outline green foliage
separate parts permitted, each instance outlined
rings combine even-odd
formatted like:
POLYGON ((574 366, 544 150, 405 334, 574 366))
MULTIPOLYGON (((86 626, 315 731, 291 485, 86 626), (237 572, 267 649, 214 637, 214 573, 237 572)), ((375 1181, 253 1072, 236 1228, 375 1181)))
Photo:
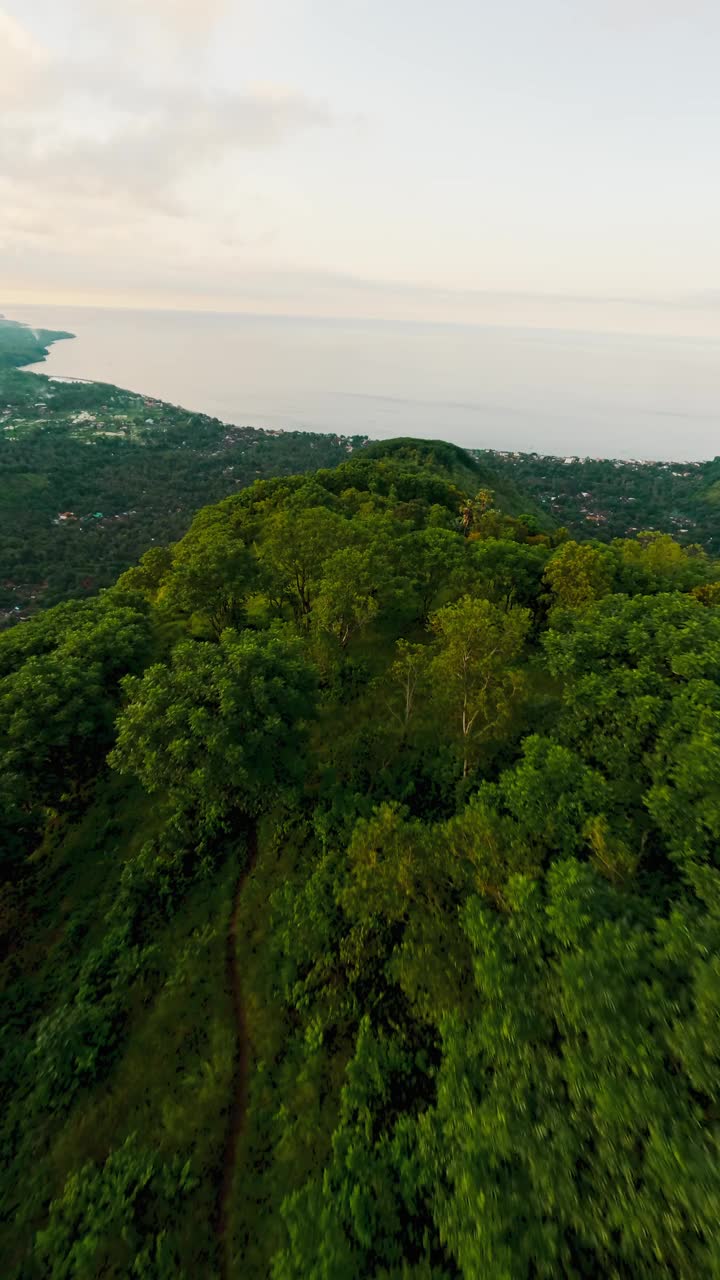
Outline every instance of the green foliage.
POLYGON ((61 1197, 51 1204, 48 1226, 37 1234, 35 1256, 50 1280, 90 1280, 100 1274, 110 1277, 136 1277, 141 1280, 180 1280, 184 1275, 171 1237, 163 1225, 170 1215, 182 1210, 182 1201, 193 1186, 189 1163, 177 1159, 165 1165, 156 1153, 143 1149, 134 1134, 99 1167, 89 1163, 68 1179, 61 1197))
POLYGON ((36 629, 18 629, 0 637, 0 695, 0 775, 6 788, 14 793, 14 814, 9 814, 12 829, 27 823, 33 828, 45 811, 74 800, 112 744, 120 678, 124 673, 141 670, 151 651, 151 624, 142 602, 127 603, 120 596, 116 599, 109 597, 74 614, 71 606, 48 612, 36 629))
POLYGON ((179 811, 189 807, 197 812, 202 830, 212 831, 227 824, 235 813, 257 813, 277 791, 302 778, 302 722, 312 714, 314 677, 297 639, 279 630, 262 635, 227 630, 222 635, 218 645, 185 641, 174 648, 170 666, 152 665, 141 679, 129 677, 124 686, 129 701, 118 720, 117 743, 109 761, 122 772, 135 774, 149 792, 168 791, 179 811))
POLYGON ((152 550, 94 603, 67 603, 0 637, 0 791, 6 811, 0 926, 8 957, 0 976, 7 1015, 3 1031, 4 1272, 9 1278, 114 1276, 373 1277, 384 1280, 484 1277, 713 1275, 718 1271, 720 947, 720 614, 714 594, 718 568, 705 553, 652 533, 600 545, 567 540, 454 447, 398 440, 313 475, 261 480, 200 514, 177 544, 152 550))
POLYGON ((488 538, 472 544, 470 561, 472 589, 507 610, 514 605, 536 609, 541 592, 542 575, 547 558, 547 549, 507 540, 488 538))
POLYGON ((190 615, 198 613, 206 617, 216 637, 227 627, 238 627, 244 621, 246 600, 258 584, 258 565, 252 554, 232 528, 220 526, 204 532, 204 536, 184 539, 173 558, 171 572, 164 577, 161 600, 166 605, 190 615))
POLYGON ((674 719, 677 699, 686 697, 684 691, 700 682, 720 679, 720 615, 688 596, 667 594, 629 599, 619 596, 610 597, 576 617, 563 619, 561 630, 547 632, 544 641, 551 670, 566 679, 562 728, 570 744, 591 764, 597 765, 620 784, 628 798, 647 784, 649 759, 659 728, 674 719))
POLYGON ((616 589, 631 594, 649 594, 666 591, 688 591, 716 576, 714 567, 700 546, 681 547, 669 534, 652 531, 641 533, 633 540, 615 540, 611 546, 617 556, 616 589))
POLYGON ((400 553, 418 600, 418 615, 421 621, 426 621, 432 611, 441 601, 442 597, 452 590, 458 578, 462 579, 462 571, 465 560, 463 544, 458 532, 431 526, 409 535, 400 553))
POLYGON ((427 1087, 428 1055, 420 1049, 413 1053, 402 1038, 374 1034, 369 1018, 362 1018, 354 1054, 347 1067, 341 1098, 339 1124, 333 1136, 332 1155, 321 1180, 312 1181, 284 1201, 282 1208, 290 1246, 274 1256, 271 1274, 275 1280, 298 1280, 302 1277, 325 1280, 340 1275, 359 1278, 375 1273, 379 1264, 399 1269, 405 1261, 424 1259, 429 1263, 432 1250, 428 1236, 417 1153, 412 1142, 408 1116, 427 1087), (376 1117, 383 1115, 382 1127, 377 1130, 376 1117))
POLYGON ((296 620, 303 625, 308 624, 315 593, 320 582, 325 561, 347 541, 347 531, 342 517, 326 506, 301 505, 303 496, 301 491, 292 507, 280 510, 268 520, 260 551, 261 562, 269 577, 273 596, 280 602, 289 601, 296 620))
POLYGON ((446 708, 460 740, 463 764, 463 776, 467 775, 476 744, 488 735, 500 735, 521 685, 520 672, 511 665, 519 656, 529 629, 530 615, 528 610, 513 607, 506 611, 486 600, 466 596, 456 604, 445 606, 431 617, 431 627, 437 638, 437 652, 432 664, 433 695, 438 707, 446 708))
POLYGON ((318 630, 330 633, 344 650, 353 635, 365 629, 376 615, 380 607, 378 597, 383 591, 382 572, 371 554, 358 548, 348 547, 334 552, 325 562, 322 577, 313 612, 313 621, 318 630))
MULTIPOLYGON (((520 878, 512 886, 510 913, 501 918, 471 899, 463 919, 473 950, 478 1009, 469 1023, 449 1014, 443 1026, 443 1062, 438 1081, 438 1106, 423 1119, 422 1134, 428 1168, 444 1170, 434 1189, 440 1234, 464 1274, 554 1275, 586 1270, 605 1275, 619 1265, 636 1275, 650 1276, 667 1267, 675 1274, 712 1273, 718 1261, 713 1205, 718 1192, 717 1138, 712 1128, 701 1124, 702 1106, 693 1078, 677 1058, 678 1017, 675 994, 680 974, 668 944, 675 927, 643 927, 588 868, 572 860, 559 860, 549 872, 545 890, 520 878), (476 1209, 467 1213, 468 1196, 476 1209)), ((688 986, 684 1014, 690 1027, 700 1012, 692 1001, 693 979, 687 968, 681 977, 688 986)))
POLYGON ((546 567, 544 577, 550 589, 552 605, 574 609, 583 608, 611 592, 613 569, 613 558, 605 548, 580 544, 570 541, 560 546, 551 557, 546 567))

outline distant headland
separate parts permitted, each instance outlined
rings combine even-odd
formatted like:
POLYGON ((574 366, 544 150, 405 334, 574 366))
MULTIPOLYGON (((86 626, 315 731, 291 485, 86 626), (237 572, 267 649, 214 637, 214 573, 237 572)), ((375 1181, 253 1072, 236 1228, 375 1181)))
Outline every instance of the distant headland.
POLYGON ((0 368, 16 368, 44 361, 49 353, 49 348, 54 342, 66 339, 72 339, 76 336, 71 332, 33 328, 26 324, 10 320, 0 313, 0 368))

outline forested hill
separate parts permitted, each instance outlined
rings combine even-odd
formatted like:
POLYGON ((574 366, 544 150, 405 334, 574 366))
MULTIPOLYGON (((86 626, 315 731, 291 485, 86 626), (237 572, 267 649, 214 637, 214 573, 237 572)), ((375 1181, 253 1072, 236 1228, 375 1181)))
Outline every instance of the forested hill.
POLYGON ((720 1273, 720 1061, 720 565, 660 533, 594 545, 499 506, 481 474, 454 448, 406 440, 362 451, 333 469, 257 482, 198 514, 182 540, 150 551, 97 599, 66 602, 0 635, 0 792, 2 803, 1 1259, 6 1280, 197 1280, 297 1280, 709 1276, 720 1273))
POLYGON ((49 347, 56 341, 73 338, 73 334, 63 331, 54 331, 42 329, 34 329, 26 325, 8 319, 0 314, 0 370, 12 369, 44 360, 48 354, 49 347))
MULTIPOLYGON (((110 385, 49 378, 21 371, 16 366, 43 359, 51 342, 72 335, 32 329, 0 319, 0 629, 65 600, 89 598, 110 585, 149 548, 181 539, 199 508, 234 493, 255 480, 334 466, 361 449, 374 456, 365 436, 265 430, 225 424, 214 418, 110 385)), ((566 526, 573 537, 608 542, 650 530, 672 534, 683 545, 698 544, 712 554, 720 554, 720 460, 703 463, 642 463, 463 450, 446 443, 442 461, 461 488, 490 488, 505 513, 534 515, 538 529, 566 526)), ((391 445, 398 461, 406 448, 417 450, 419 443, 397 440, 391 445)), ((376 446, 387 457, 388 445, 376 446)))
POLYGON ((71 335, 32 329, 7 320, 0 323, 0 629, 68 598, 86 598, 109 586, 152 545, 175 541, 186 532, 196 511, 262 476, 289 474, 339 462, 365 439, 300 432, 278 432, 230 426, 211 417, 106 384, 50 378, 22 371, 14 366, 43 360, 50 342, 71 335))
MULTIPOLYGON (((0 629, 69 598, 86 598, 109 586, 151 546, 173 542, 184 535, 197 511, 259 478, 286 475, 337 464, 366 444, 365 436, 267 430, 229 425, 211 417, 106 384, 53 379, 17 371, 12 365, 43 359, 47 343, 64 336, 7 322, 0 325, 0 629)), ((504 510, 514 514, 533 512, 545 528, 553 522, 532 499, 523 499, 512 480, 473 460, 463 451, 446 444, 447 461, 457 478, 476 489, 482 484, 495 490, 504 510)))
POLYGON ((550 456, 541 454, 477 450, 473 455, 505 481, 514 483, 554 521, 567 527, 574 536, 603 540, 632 536, 643 530, 669 532, 683 545, 698 544, 713 555, 720 553, 720 457, 701 462, 677 462, 550 456))

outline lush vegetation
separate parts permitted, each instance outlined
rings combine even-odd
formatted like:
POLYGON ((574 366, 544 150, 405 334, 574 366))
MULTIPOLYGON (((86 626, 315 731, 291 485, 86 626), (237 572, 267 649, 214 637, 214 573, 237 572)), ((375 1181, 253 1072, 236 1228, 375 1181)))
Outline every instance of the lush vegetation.
MULTIPOLYGON (((19 371, 19 366, 44 359, 50 343, 73 335, 30 328, 0 319, 0 629, 70 598, 86 598, 109 586, 149 548, 181 539, 198 510, 257 480, 334 466, 366 444, 366 438, 242 428, 109 385, 48 378, 19 371)), ((720 463, 643 463, 476 451, 477 483, 493 490, 504 512, 535 514, 539 528, 566 527, 574 537, 611 541, 649 530, 670 533, 683 545, 697 544, 714 556, 720 553, 720 463)))
POLYGON ((702 550, 653 531, 609 543, 579 542, 489 490, 486 470, 454 447, 398 440, 309 475, 260 480, 200 512, 177 544, 152 549, 95 600, 64 602, 0 636, 0 784, 5 800, 0 921, 3 937, 2 1273, 15 1280, 222 1276, 312 1279, 704 1275, 718 1273, 720 944, 720 566, 702 550))
POLYGON ((478 451, 476 456, 505 480, 515 482, 550 516, 577 536, 591 536, 606 541, 618 537, 627 537, 648 529, 670 533, 682 544, 698 544, 715 556, 720 554, 720 456, 705 462, 666 462, 573 457, 565 459, 548 455, 478 451))
POLYGON ((39 609, 72 597, 88 597, 111 583, 150 546, 175 540, 186 532, 197 510, 262 476, 292 473, 339 462, 361 441, 297 432, 274 434, 258 429, 228 427, 218 421, 104 385, 60 382, 15 370, 0 372, 0 465, 3 480, 0 492, 0 624, 24 619, 39 609))
POLYGON ((0 370, 6 370, 45 360, 50 345, 59 340, 73 338, 72 334, 65 332, 40 329, 33 329, 28 326, 11 321, 0 315, 0 370))

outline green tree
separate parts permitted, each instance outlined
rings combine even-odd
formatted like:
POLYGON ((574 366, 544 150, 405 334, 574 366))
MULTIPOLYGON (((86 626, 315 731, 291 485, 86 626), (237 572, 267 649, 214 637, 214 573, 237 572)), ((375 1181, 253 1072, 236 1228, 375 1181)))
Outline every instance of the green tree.
POLYGON ((432 665, 434 683, 433 698, 439 710, 444 707, 460 740, 463 765, 463 776, 467 776, 473 755, 479 742, 491 735, 497 735, 505 724, 521 684, 521 673, 512 665, 519 657, 529 629, 530 615, 528 610, 515 607, 505 611, 488 601, 465 596, 457 604, 447 605, 432 616, 430 624, 436 638, 436 650, 432 665))
POLYGON ((545 569, 544 578, 550 589, 553 605, 573 609, 580 609, 609 594, 612 588, 614 560, 611 552, 605 548, 569 541, 564 543, 553 553, 545 569))
POLYGON ((168 606, 189 614, 198 613, 206 617, 216 637, 220 636, 225 627, 238 627, 244 622, 246 598, 255 589, 259 577, 257 559, 230 525, 212 528, 182 541, 174 555, 171 572, 165 577, 159 599, 168 606))
POLYGON ((218 643, 183 641, 174 649, 170 666, 154 665, 139 679, 129 679, 124 686, 129 701, 118 720, 118 737, 109 761, 121 772, 135 774, 148 792, 167 791, 181 810, 191 804, 208 832, 226 825, 234 813, 256 813, 273 801, 281 789, 297 781, 303 774, 303 725, 313 710, 314 673, 303 654, 300 642, 279 629, 259 634, 224 630, 218 643))
POLYGON ((634 918, 626 893, 612 889, 589 867, 569 858, 552 865, 545 886, 518 876, 509 886, 508 910, 500 915, 474 899, 463 912, 463 925, 473 950, 477 1002, 471 1015, 450 1013, 442 1024, 443 1051, 436 1106, 420 1123, 428 1184, 433 1190, 438 1231, 463 1275, 554 1276, 561 1274, 632 1274, 649 1279, 665 1269, 676 1275, 712 1274, 719 1261, 715 1206, 720 1189, 718 1138, 710 1118, 707 1069, 718 1051, 717 1024, 709 1031, 720 989, 701 958, 708 936, 696 941, 685 917, 655 929, 634 918), (702 1051, 691 1031, 710 1033, 702 1051))
POLYGON ((141 556, 138 564, 127 570, 118 580, 118 586, 124 589, 136 591, 154 599, 164 579, 171 569, 173 561, 173 555, 171 547, 152 547, 141 556))
POLYGON ((354 547, 345 547, 331 554, 325 562, 313 609, 313 623, 318 630, 332 635, 343 650, 354 635, 365 629, 378 613, 384 586, 381 563, 370 552, 354 547))
MULTIPOLYGON (((665 593, 646 597, 611 596, 577 614, 564 616, 561 629, 551 630, 542 638, 551 672, 564 678, 563 707, 557 733, 591 766, 600 770, 612 782, 618 804, 641 825, 635 829, 640 840, 646 827, 644 794, 652 782, 671 788, 674 765, 668 753, 694 751, 687 739, 689 723, 695 713, 698 733, 713 732, 712 701, 708 702, 707 683, 720 681, 720 613, 687 595, 665 593), (694 700, 696 712, 688 712, 694 700), (704 704, 704 719, 698 715, 704 704)), ((698 787, 704 772, 700 767, 698 787)))
POLYGON ((406 574, 411 578, 413 591, 418 603, 418 617, 425 622, 432 610, 447 591, 454 592, 454 579, 464 563, 464 543, 458 533, 441 527, 429 527, 412 533, 405 538, 398 550, 406 574))
POLYGON ((385 683, 388 691, 386 704, 393 719, 399 726, 403 737, 407 735, 410 724, 416 714, 418 707, 418 701, 427 690, 428 684, 428 671, 431 654, 430 646, 417 644, 401 639, 396 642, 395 659, 389 667, 385 683))
POLYGON ((73 617, 63 606, 59 620, 52 612, 39 620, 36 636, 33 623, 29 623, 20 645, 8 644, 13 667, 0 681, 0 772, 17 780, 16 801, 27 815, 39 806, 55 807, 76 795, 81 786, 98 771, 113 740, 120 679, 125 673, 142 670, 151 648, 151 625, 147 613, 127 606, 110 596, 73 617))
POLYGON ((182 1280, 183 1272, 167 1224, 177 1217, 178 1209, 194 1186, 189 1163, 176 1158, 165 1164, 156 1153, 141 1148, 134 1134, 118 1150, 111 1152, 102 1166, 89 1163, 68 1178, 61 1196, 50 1204, 48 1225, 37 1233, 33 1257, 49 1280, 94 1280, 99 1274, 117 1280, 182 1280))
POLYGON ((489 538, 471 544, 468 566, 468 589, 489 599, 507 610, 515 604, 536 610, 542 586, 543 571, 547 560, 547 549, 507 540, 489 538))
POLYGON ((29 810, 36 804, 54 806, 71 797, 94 769, 112 743, 113 705, 106 696, 100 665, 80 657, 57 651, 28 659, 19 670, 3 680, 0 687, 0 768, 3 773, 19 777, 24 809, 29 810))
POLYGON ((353 1057, 348 1065, 340 1103, 340 1119, 332 1140, 332 1153, 322 1177, 313 1178, 283 1202, 282 1211, 288 1235, 288 1247, 274 1256, 271 1273, 274 1280, 331 1280, 340 1276, 358 1280, 369 1275, 409 1275, 407 1260, 413 1258, 418 1265, 417 1276, 440 1277, 443 1273, 431 1269, 431 1257, 441 1252, 422 1191, 417 1154, 403 1104, 420 1105, 429 1085, 429 1057, 426 1051, 408 1046, 401 1037, 374 1032, 369 1017, 360 1023, 353 1057))
POLYGON ((480 488, 474 498, 466 498, 461 505, 460 513, 464 534, 467 538, 472 532, 477 530, 484 517, 489 513, 495 514, 494 499, 494 490, 486 488, 480 488))
POLYGON ((720 837, 720 690, 713 680, 693 680, 674 695, 648 761, 651 785, 644 799, 649 812, 663 833, 670 850, 679 858, 715 857, 720 837))
POLYGON ((715 571, 705 552, 699 546, 681 547, 669 534, 652 530, 638 533, 634 539, 614 539, 612 548, 617 557, 617 589, 634 595, 676 590, 687 591, 701 583, 706 583, 715 576, 715 571))
POLYGON ((309 626, 312 607, 326 560, 349 541, 347 522, 336 512, 325 506, 296 509, 282 509, 267 519, 257 552, 266 570, 272 593, 278 603, 287 602, 291 605, 296 621, 305 627, 309 626))

